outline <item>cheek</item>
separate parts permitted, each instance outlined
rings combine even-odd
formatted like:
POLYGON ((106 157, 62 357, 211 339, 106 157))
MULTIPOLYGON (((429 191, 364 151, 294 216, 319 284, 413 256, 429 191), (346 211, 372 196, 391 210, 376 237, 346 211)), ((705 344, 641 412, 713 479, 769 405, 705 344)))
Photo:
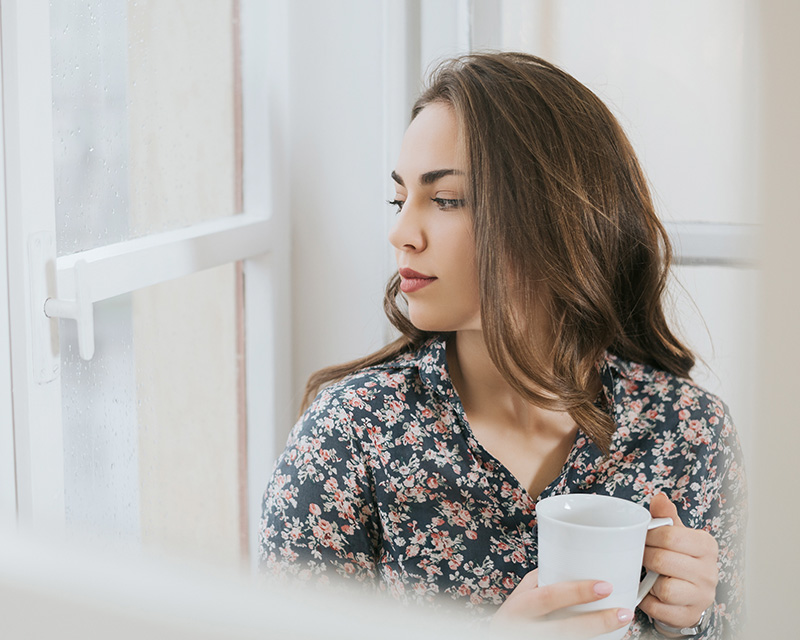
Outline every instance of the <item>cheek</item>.
POLYGON ((470 242, 463 245, 459 253, 460 257, 458 261, 460 264, 460 288, 461 305, 464 310, 468 309, 478 316, 480 309, 480 287, 474 245, 470 242))
POLYGON ((478 274, 477 259, 475 247, 470 236, 469 241, 462 241, 457 249, 458 261, 461 265, 464 281, 472 284, 472 286, 477 292, 478 284, 478 274))

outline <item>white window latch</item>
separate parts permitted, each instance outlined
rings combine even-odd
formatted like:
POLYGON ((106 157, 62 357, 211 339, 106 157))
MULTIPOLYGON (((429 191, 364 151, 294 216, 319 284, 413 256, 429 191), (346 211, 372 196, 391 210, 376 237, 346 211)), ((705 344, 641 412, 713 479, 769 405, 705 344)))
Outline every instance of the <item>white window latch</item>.
POLYGON ((57 378, 60 366, 59 343, 56 318, 73 319, 77 325, 78 349, 80 357, 85 360, 91 360, 95 351, 93 306, 91 279, 88 273, 88 263, 84 260, 78 260, 70 270, 72 275, 65 288, 72 291, 66 291, 64 297, 73 299, 60 299, 56 289, 58 280, 55 239, 51 232, 42 231, 30 235, 28 242, 31 326, 32 330, 32 351, 34 378, 37 383, 45 384, 57 378))
POLYGON ((72 270, 74 275, 75 283, 75 300, 63 300, 52 298, 47 298, 44 304, 44 313, 50 318, 74 319, 77 324, 77 330, 79 354, 82 359, 87 361, 93 358, 95 348, 94 337, 94 329, 93 306, 90 287, 90 281, 85 260, 78 260, 72 270))
POLYGON ((56 245, 53 233, 45 231, 32 234, 29 239, 29 263, 34 369, 37 382, 44 384, 58 376, 60 362, 56 318, 76 320, 79 356, 86 361, 92 359, 95 350, 93 304, 207 269, 265 254, 271 250, 273 222, 261 215, 243 214, 221 217, 191 226, 149 235, 56 258, 56 245))

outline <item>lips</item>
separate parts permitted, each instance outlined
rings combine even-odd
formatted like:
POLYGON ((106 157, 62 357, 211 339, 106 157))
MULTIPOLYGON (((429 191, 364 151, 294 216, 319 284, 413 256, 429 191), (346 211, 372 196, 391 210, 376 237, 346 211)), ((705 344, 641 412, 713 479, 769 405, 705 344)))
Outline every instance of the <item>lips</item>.
POLYGON ((423 274, 408 268, 402 268, 398 270, 401 277, 401 282, 400 289, 405 293, 411 293, 419 290, 430 284, 437 279, 436 277, 423 274))

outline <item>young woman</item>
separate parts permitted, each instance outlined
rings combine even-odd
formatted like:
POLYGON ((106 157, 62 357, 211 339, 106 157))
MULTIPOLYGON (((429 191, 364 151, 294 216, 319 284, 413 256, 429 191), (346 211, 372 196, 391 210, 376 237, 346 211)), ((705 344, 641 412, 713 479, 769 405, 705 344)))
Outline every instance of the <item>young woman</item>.
POLYGON ((397 217, 389 238, 395 248, 398 271, 388 284, 384 308, 402 336, 377 353, 355 362, 321 371, 310 379, 303 412, 278 463, 265 495, 261 535, 262 563, 268 572, 317 580, 346 576, 412 602, 457 601, 475 613, 525 621, 565 637, 589 637, 624 626, 635 615, 630 638, 656 632, 668 637, 727 638, 737 631, 741 615, 745 487, 739 444, 724 404, 688 379, 695 357, 668 328, 661 302, 670 261, 669 241, 655 213, 644 176, 621 126, 597 97, 568 74, 539 58, 519 53, 471 54, 442 66, 415 105, 395 171, 397 217), (587 581, 538 587, 536 505, 539 498, 572 491, 616 495, 648 506, 655 517, 672 516, 678 525, 650 531, 643 564, 663 574, 636 612, 611 609, 555 622, 543 620, 547 614, 570 605, 605 598, 611 585, 587 581))

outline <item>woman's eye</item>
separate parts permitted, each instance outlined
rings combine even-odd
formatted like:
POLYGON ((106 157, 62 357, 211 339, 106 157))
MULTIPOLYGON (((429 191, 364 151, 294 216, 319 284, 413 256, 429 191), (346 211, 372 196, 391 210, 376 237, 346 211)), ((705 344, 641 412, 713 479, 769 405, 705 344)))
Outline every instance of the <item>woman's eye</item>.
POLYGON ((447 210, 459 208, 464 206, 464 200, 460 199, 455 199, 441 198, 435 197, 430 199, 436 203, 439 209, 443 210, 447 210))
POLYGON ((397 212, 401 212, 404 202, 404 201, 396 199, 388 201, 387 201, 389 205, 395 206, 397 208, 397 212))

